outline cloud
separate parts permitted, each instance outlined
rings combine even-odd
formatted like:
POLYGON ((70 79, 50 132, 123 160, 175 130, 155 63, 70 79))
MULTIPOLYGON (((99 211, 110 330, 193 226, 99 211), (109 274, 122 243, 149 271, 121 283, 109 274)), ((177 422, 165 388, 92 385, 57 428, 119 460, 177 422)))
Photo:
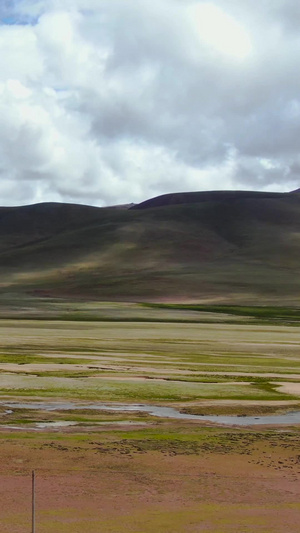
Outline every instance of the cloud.
POLYGON ((299 187, 300 79, 298 73, 300 42, 295 22, 300 16, 300 11, 294 1, 262 0, 257 7, 249 0, 244 2, 219 0, 214 2, 166 0, 21 0, 0 4, 0 49, 0 193, 3 206, 40 201, 65 201, 105 205, 135 201, 170 191, 237 188, 287 190, 299 187))

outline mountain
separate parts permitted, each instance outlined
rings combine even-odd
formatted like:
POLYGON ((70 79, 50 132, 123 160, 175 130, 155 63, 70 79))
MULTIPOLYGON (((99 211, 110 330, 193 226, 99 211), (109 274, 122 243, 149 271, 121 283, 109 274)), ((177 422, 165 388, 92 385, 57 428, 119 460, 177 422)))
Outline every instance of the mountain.
POLYGON ((300 193, 270 193, 246 191, 213 191, 206 192, 167 194, 136 205, 102 208, 79 205, 52 203, 10 208, 0 208, 0 294, 15 292, 39 295, 125 300, 172 300, 217 301, 236 303, 268 303, 297 305, 300 292, 300 193))

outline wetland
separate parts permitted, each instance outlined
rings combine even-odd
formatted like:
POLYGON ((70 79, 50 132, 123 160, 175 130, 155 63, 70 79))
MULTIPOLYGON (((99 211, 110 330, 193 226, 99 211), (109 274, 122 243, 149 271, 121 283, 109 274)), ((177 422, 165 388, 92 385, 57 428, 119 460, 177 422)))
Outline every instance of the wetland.
POLYGON ((84 527, 93 533, 103 530, 111 533, 132 531, 136 533, 197 531, 222 532, 256 531, 282 533, 287 530, 296 533, 300 516, 299 496, 300 465, 299 452, 300 410, 300 338, 298 326, 287 323, 257 322, 257 316, 231 316, 227 313, 185 309, 166 309, 126 303, 92 302, 88 311, 80 302, 75 320, 63 312, 55 319, 58 303, 48 302, 52 317, 47 316, 45 302, 43 315, 38 316, 38 308, 27 312, 28 316, 2 316, 0 323, 0 424, 1 532, 20 533, 29 519, 30 500, 25 497, 32 468, 36 471, 39 493, 37 502, 39 532, 46 533, 59 529, 64 533, 81 533, 84 527), (123 320, 127 312, 131 320, 123 320))

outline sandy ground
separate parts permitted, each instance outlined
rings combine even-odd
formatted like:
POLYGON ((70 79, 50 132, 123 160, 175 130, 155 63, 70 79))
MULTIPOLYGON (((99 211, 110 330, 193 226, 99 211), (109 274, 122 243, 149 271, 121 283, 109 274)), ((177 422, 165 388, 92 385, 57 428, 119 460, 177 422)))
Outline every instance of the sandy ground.
POLYGON ((300 383, 296 383, 288 382, 286 383, 278 383, 279 387, 278 388, 279 391, 287 394, 291 394, 293 395, 300 396, 300 383))
POLYGON ((1 433, 0 446, 0 499, 1 533, 21 533, 31 530, 31 469, 36 471, 36 532, 41 533, 81 533, 85 531, 92 533, 180 533, 186 532, 237 533, 298 533, 300 517, 300 460, 296 430, 253 433, 234 430, 226 433, 223 445, 215 445, 207 428, 207 438, 198 449, 194 444, 175 441, 158 444, 158 449, 150 449, 149 441, 138 441, 138 431, 135 439, 122 437, 122 432, 108 434, 95 429, 90 434, 58 433, 31 436, 26 434, 1 433))
MULTIPOLYGON (((58 364, 45 362, 41 363, 20 364, 14 363, 0 363, 0 371, 15 373, 27 373, 32 374, 34 373, 59 371, 63 373, 67 371, 82 371, 97 370, 101 371, 101 377, 105 377, 105 379, 120 380, 145 380, 150 379, 154 381, 162 381, 166 379, 170 380, 169 375, 191 376, 195 376, 195 372, 184 369, 181 370, 169 368, 163 371, 154 367, 127 367, 119 367, 115 365, 104 366, 103 364, 91 364, 90 362, 86 364, 58 364), (135 376, 131 374, 135 372, 149 372, 149 374, 160 374, 160 376, 135 376), (128 375, 118 375, 118 372, 124 372, 125 369, 128 375), (115 372, 115 374, 102 374, 103 371, 115 372), (164 377, 167 373, 168 378, 164 377)), ((300 373, 290 373, 261 372, 225 371, 216 371, 197 371, 197 376, 213 376, 254 377, 272 378, 283 379, 300 379, 300 373)), ((300 383, 297 383, 294 392, 300 394, 300 383)), ((288 388, 290 384, 285 384, 288 388)), ((291 389, 287 388, 287 392, 291 389)))

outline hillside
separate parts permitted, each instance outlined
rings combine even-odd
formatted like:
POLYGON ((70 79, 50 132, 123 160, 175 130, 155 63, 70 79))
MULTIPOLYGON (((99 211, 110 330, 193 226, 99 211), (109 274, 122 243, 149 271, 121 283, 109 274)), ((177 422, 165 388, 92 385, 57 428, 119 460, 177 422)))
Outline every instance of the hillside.
POLYGON ((176 300, 217 301, 242 303, 283 303, 287 305, 297 305, 300 288, 300 193, 261 193, 238 191, 215 191, 198 193, 183 193, 164 195, 130 207, 97 208, 88 206, 64 204, 47 204, 10 208, 0 208, 0 277, 2 294, 16 292, 37 295, 129 300, 176 300))

